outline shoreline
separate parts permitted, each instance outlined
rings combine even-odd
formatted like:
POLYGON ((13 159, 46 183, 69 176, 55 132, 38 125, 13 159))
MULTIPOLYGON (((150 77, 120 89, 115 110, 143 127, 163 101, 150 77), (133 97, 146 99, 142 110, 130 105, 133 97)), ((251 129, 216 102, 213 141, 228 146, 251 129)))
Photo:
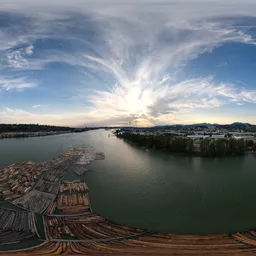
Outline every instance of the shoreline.
POLYGON ((253 152, 245 151, 241 154, 234 154, 222 156, 214 156, 204 155, 199 152, 195 151, 194 151, 191 153, 190 154, 182 152, 171 152, 166 150, 153 148, 149 148, 144 146, 139 145, 136 143, 127 139, 121 138, 123 137, 119 137, 115 136, 119 139, 121 139, 125 142, 135 147, 147 151, 145 152, 152 151, 161 152, 166 153, 172 156, 178 156, 193 157, 210 158, 208 159, 221 158, 228 158, 237 157, 241 157, 245 156, 249 154, 256 154, 256 152, 253 152))
POLYGON ((13 132, 15 133, 0 133, 0 140, 9 139, 19 139, 35 137, 39 137, 52 136, 56 135, 67 134, 77 133, 86 132, 84 131, 61 131, 59 132, 35 132, 19 133, 13 132))

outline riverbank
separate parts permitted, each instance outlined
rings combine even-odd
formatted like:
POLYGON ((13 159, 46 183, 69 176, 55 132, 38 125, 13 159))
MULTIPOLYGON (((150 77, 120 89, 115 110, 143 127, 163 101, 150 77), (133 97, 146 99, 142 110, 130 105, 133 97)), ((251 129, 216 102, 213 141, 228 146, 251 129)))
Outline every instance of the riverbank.
MULTIPOLYGON (((238 156, 244 155, 248 150, 252 150, 252 146, 248 147, 248 142, 242 139, 224 138, 218 139, 204 138, 195 140, 187 137, 172 135, 146 135, 130 133, 126 132, 127 133, 116 133, 116 137, 125 141, 129 143, 140 147, 144 149, 154 149, 173 154, 180 154, 188 156, 213 157, 217 157, 238 156)), ((253 141, 249 142, 253 144, 253 141)))
MULTIPOLYGON (((59 132, 53 131, 49 131, 51 132, 16 132, 4 133, 0 133, 0 139, 4 139, 19 138, 37 137, 46 136, 56 135, 63 134, 74 133, 74 131, 57 131, 59 132)), ((84 132, 82 131, 75 131, 78 132, 84 132)))
POLYGON ((85 132, 86 131, 98 129, 98 128, 87 127, 81 128, 68 127, 58 126, 43 125, 35 124, 0 124, 0 139, 15 138, 39 137, 44 136, 56 135, 60 134, 73 133, 85 132))
POLYGON ((124 139, 125 142, 141 150, 143 150, 147 152, 157 152, 166 154, 166 153, 170 155, 170 156, 185 157, 189 157, 193 158, 194 157, 213 158, 217 158, 234 157, 238 157, 236 156, 242 157, 248 154, 256 154, 256 152, 253 152, 249 150, 243 152, 243 153, 236 155, 234 154, 226 156, 216 156, 202 155, 199 151, 189 152, 191 153, 181 152, 171 152, 167 150, 163 149, 158 149, 153 147, 153 148, 142 146, 134 142, 127 140, 124 139))

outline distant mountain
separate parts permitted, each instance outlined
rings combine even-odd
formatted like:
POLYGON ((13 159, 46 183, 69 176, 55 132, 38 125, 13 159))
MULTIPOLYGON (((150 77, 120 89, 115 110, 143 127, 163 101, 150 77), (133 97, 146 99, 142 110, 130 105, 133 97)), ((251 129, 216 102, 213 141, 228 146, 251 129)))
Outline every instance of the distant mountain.
MULTIPOLYGON (((227 125, 230 126, 253 126, 249 123, 235 122, 231 124, 225 124, 227 127, 227 125)), ((192 126, 223 126, 222 124, 214 123, 215 124, 205 123, 201 123, 197 124, 192 124, 192 126)))
MULTIPOLYGON (((205 126, 205 127, 210 126, 223 126, 223 124, 214 123, 213 124, 209 123, 197 123, 195 124, 186 125, 182 124, 164 125, 157 125, 154 127, 159 128, 169 127, 186 126, 202 126, 200 127, 205 126)), ((224 124, 226 126, 251 126, 253 125, 249 123, 235 122, 231 124, 224 124)))
POLYGON ((192 126, 212 126, 212 124, 208 123, 200 123, 196 124, 192 124, 192 126))
POLYGON ((171 127, 184 126, 186 126, 184 124, 174 124, 170 125, 157 125, 153 127, 158 128, 171 127))
MULTIPOLYGON (((231 124, 226 124, 224 125, 239 126, 252 126, 252 124, 248 123, 239 122, 235 122, 231 124)), ((200 123, 196 124, 191 124, 194 126, 220 126, 223 124, 213 123, 214 124, 206 123, 200 123)))
POLYGON ((235 122, 230 125, 235 126, 251 126, 251 124, 249 123, 235 122))

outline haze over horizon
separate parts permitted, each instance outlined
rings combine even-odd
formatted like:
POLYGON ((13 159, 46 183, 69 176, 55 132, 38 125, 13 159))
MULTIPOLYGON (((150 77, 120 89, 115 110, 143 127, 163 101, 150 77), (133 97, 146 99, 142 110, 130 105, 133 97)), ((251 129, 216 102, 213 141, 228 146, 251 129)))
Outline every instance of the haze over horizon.
POLYGON ((134 1, 84 1, 80 0, 68 1, 53 1, 45 0, 41 2, 29 0, 0 0, 0 54, 1 58, 0 89, 0 123, 35 123, 65 126, 127 126, 130 121, 136 121, 138 126, 149 126, 173 124, 212 123, 226 124, 236 122, 244 122, 256 124, 256 89, 255 85, 256 74, 254 70, 256 55, 256 3, 251 0, 246 0, 242 3, 229 0, 204 2, 195 0, 180 1, 176 0, 163 1, 143 0, 139 4, 134 1))

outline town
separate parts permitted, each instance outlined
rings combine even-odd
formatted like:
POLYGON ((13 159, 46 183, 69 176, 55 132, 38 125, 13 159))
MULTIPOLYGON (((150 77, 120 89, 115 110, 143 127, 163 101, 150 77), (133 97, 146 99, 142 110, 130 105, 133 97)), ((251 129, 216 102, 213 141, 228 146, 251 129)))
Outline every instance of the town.
POLYGON ((169 125, 150 127, 138 127, 134 126, 126 127, 118 127, 123 132, 128 132, 145 135, 163 135, 172 134, 190 137, 191 138, 203 138, 210 137, 218 139, 219 138, 224 138, 228 136, 232 136, 235 138, 253 139, 256 135, 256 125, 246 124, 248 123, 243 123, 235 122, 237 123, 227 124, 229 125, 211 124, 206 123, 187 125, 169 125))

